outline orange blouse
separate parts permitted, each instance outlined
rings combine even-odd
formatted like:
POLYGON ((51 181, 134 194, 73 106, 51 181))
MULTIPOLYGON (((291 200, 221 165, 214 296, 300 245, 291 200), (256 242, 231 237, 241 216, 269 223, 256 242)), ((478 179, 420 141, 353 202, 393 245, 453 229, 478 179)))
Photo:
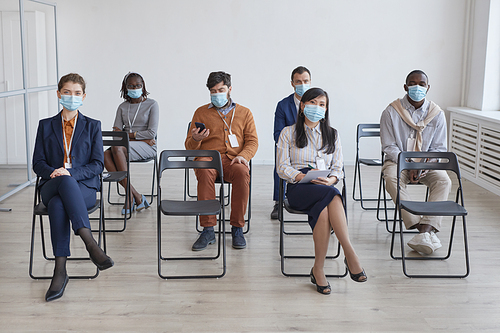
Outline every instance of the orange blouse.
MULTIPOLYGON (((76 120, 77 116, 78 118, 78 112, 77 115, 67 122, 62 115, 61 115, 63 119, 63 133, 65 133, 66 139, 66 143, 65 142, 63 137, 63 147, 67 142, 68 145, 69 145, 73 132, 76 120)), ((66 151, 68 147, 68 146, 64 146, 64 159, 63 163, 66 163, 68 158, 66 151)), ((71 159, 71 152, 69 158, 71 159)))

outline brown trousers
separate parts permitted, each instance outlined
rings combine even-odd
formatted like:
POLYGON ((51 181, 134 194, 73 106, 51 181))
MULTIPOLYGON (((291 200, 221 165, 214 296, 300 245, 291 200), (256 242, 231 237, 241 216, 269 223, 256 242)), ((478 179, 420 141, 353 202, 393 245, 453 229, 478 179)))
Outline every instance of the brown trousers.
MULTIPOLYGON (((237 227, 244 227, 245 221, 245 216, 249 194, 249 190, 250 176, 248 167, 243 164, 237 163, 231 165, 231 161, 225 154, 221 155, 224 178, 224 182, 230 182, 232 187, 231 198, 231 204, 230 225, 237 227)), ((215 189, 215 181, 218 175, 217 171, 213 169, 195 169, 195 173, 198 182, 197 189, 198 200, 212 200, 216 198, 215 189)), ((215 226, 217 223, 216 215, 200 216, 200 224, 204 227, 215 226)), ((200 158, 197 160, 210 160, 210 158, 200 158)))

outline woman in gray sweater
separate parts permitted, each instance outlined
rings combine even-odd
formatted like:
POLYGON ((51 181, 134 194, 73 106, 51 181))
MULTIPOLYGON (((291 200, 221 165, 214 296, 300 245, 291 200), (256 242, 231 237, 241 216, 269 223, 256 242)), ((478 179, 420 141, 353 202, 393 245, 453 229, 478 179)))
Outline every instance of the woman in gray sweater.
MULTIPOLYGON (((126 100, 118 106, 114 123, 113 130, 120 131, 125 131, 129 133, 129 141, 130 161, 144 160, 155 156, 157 151, 156 140, 159 116, 159 110, 158 103, 154 100, 146 96, 149 94, 146 89, 144 80, 139 73, 129 72, 123 79, 121 90, 121 97, 126 100)), ((118 171, 126 171, 127 167, 127 151, 125 147, 117 146, 104 151, 104 161, 105 167, 109 172, 118 171)), ((132 203, 126 203, 122 210, 122 214, 128 214, 130 209, 139 211, 150 206, 144 195, 138 193, 136 189, 130 184, 132 203)), ((128 179, 126 178, 119 183, 126 189, 128 179)))

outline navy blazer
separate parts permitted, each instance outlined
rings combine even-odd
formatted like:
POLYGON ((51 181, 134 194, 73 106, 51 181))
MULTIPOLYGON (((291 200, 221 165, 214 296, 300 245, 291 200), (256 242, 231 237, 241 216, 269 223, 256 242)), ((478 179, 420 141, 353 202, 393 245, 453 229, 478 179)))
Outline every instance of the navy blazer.
MULTIPOLYGON (((101 122, 85 116, 79 112, 74 131, 73 140, 70 156, 71 155, 72 168, 68 169, 71 176, 88 187, 99 190, 100 186, 99 175, 103 172, 104 162, 103 143, 101 129, 101 122)), ((56 169, 64 166, 64 141, 63 136, 61 112, 56 115, 56 116, 40 120, 39 123, 33 156, 33 169, 36 174, 41 177, 40 186, 50 179, 50 174, 56 169)))
POLYGON ((294 93, 285 98, 280 101, 277 105, 275 113, 274 126, 274 139, 277 144, 280 134, 283 128, 295 124, 297 116, 297 110, 294 99, 294 93))

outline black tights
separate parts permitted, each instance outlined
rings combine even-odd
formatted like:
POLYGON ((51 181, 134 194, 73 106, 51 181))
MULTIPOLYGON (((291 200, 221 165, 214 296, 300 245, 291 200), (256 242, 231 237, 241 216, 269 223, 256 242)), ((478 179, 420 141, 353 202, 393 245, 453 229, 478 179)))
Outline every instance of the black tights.
MULTIPOLYGON (((97 244, 92 234, 90 229, 84 227, 77 230, 78 235, 79 235, 85 244, 87 250, 95 262, 101 263, 105 261, 109 258, 104 252, 97 244)), ((63 256, 55 256, 55 264, 53 276, 49 289, 49 290, 54 291, 60 290, 63 285, 67 275, 66 267, 67 257, 63 256)))
POLYGON ((85 244, 87 250, 95 262, 101 263, 105 261, 109 258, 104 252, 97 244, 94 238, 90 229, 83 227, 79 229, 78 228, 77 232, 85 244))

